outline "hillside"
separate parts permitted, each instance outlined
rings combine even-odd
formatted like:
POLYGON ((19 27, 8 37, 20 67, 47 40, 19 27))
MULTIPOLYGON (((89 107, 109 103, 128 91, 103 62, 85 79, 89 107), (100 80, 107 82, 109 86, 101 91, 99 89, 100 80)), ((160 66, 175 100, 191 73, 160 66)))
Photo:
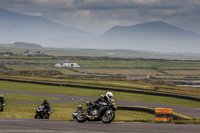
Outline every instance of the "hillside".
POLYGON ((15 42, 13 45, 17 47, 23 47, 36 48, 42 48, 42 46, 37 44, 32 43, 20 42, 15 42))
MULTIPOLYGON (((33 16, 25 15, 17 13, 2 9, 0 9, 0 34, 1 38, 0 43, 5 44, 5 43, 24 42, 31 42, 48 46, 58 47, 59 45, 64 43, 65 44, 72 42, 74 42, 73 41, 75 37, 78 41, 79 39, 77 38, 86 38, 94 36, 94 35, 88 32, 76 29, 71 27, 67 27, 63 25, 56 23, 41 17, 37 16, 33 16), (62 37, 67 38, 67 41, 63 42, 59 42, 60 38, 64 38, 62 37)), ((74 43, 78 43, 80 42, 76 42, 74 43)))
POLYGON ((133 37, 141 37, 150 38, 154 37, 158 39, 162 39, 178 38, 189 37, 196 38, 200 37, 198 34, 188 31, 184 30, 172 25, 166 23, 161 21, 158 21, 154 22, 149 22, 135 25, 131 26, 115 26, 106 32, 104 34, 105 37, 113 38, 117 37, 122 36, 126 38, 133 37), (149 36, 144 36, 146 35, 151 35, 149 36))
POLYGON ((44 47, 70 48, 99 49, 130 49, 136 51, 136 50, 162 52, 169 52, 182 53, 186 52, 193 53, 199 53, 200 49, 200 35, 177 27, 161 21, 143 23, 131 26, 115 26, 106 32, 102 36, 94 34, 71 27, 67 27, 58 23, 48 20, 39 16, 33 16, 25 15, 17 13, 2 9, 0 9, 0 34, 1 38, 0 40, 0 44, 12 44, 15 42, 24 42, 38 44, 44 47))
POLYGON ((166 23, 161 21, 157 21, 155 22, 149 22, 135 25, 131 26, 115 26, 106 32, 101 37, 106 38, 115 42, 119 42, 124 43, 125 46, 131 48, 135 47, 134 48, 142 50, 142 49, 155 51, 168 52, 184 52, 188 51, 192 52, 200 50, 200 45, 199 43, 200 39, 200 35, 197 34, 190 31, 188 31, 166 23))

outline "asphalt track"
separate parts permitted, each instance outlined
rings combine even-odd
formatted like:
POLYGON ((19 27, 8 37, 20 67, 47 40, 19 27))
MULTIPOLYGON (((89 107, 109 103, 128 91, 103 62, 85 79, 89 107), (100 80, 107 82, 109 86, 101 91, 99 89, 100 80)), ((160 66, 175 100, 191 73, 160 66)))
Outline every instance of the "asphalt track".
MULTIPOLYGON (((86 101, 94 101, 98 98, 90 97, 80 96, 66 95, 60 94, 46 93, 32 92, 24 91, 8 90, 0 89, 0 92, 3 93, 13 93, 17 94, 34 95, 41 96, 54 97, 59 98, 59 100, 51 101, 49 102, 52 103, 74 103, 86 101), (73 97, 73 101, 72 99, 73 97)), ((174 112, 175 112, 187 115, 198 117, 200 118, 200 108, 194 108, 184 107, 176 106, 161 104, 152 103, 140 102, 133 101, 119 100, 115 100, 117 104, 129 105, 134 106, 140 106, 151 107, 168 108, 172 108, 174 112)), ((36 103, 40 104, 42 102, 10 102, 12 101, 6 103, 36 103)))
POLYGON ((0 132, 4 132, 23 133, 32 133, 36 132, 45 133, 62 133, 66 132, 71 133, 102 133, 109 132, 116 133, 114 132, 124 133, 128 132, 137 133, 198 133, 200 129, 200 125, 190 124, 177 124, 169 123, 165 124, 157 123, 117 123, 103 124, 102 122, 98 121, 94 121, 82 123, 79 123, 74 121, 70 122, 66 121, 46 120, 34 119, 22 119, 0 118, 0 132))
MULTIPOLYGON (((184 124, 162 123, 164 124, 158 123, 135 123, 113 122, 109 124, 104 124, 99 121, 94 121, 90 122, 80 123, 73 121, 62 121, 52 120, 30 119, 7 118, 0 118, 0 133, 32 133, 36 132, 45 133, 62 133, 66 132, 71 133, 97 133, 114 132, 125 133, 127 132, 144 133, 198 133, 200 130, 200 125, 190 124, 184 124)), ((74 103, 86 101, 93 101, 97 99, 93 97, 76 96, 57 94, 46 93, 32 92, 21 91, 11 90, 6 90, 0 89, 0 93, 10 93, 30 95, 53 97, 59 98, 59 100, 51 101, 49 103, 74 103)), ((121 104, 137 106, 158 107, 166 107, 173 108, 175 112, 177 112, 189 115, 200 117, 200 108, 188 108, 184 107, 174 106, 159 104, 140 102, 120 100, 116 100, 116 104, 121 104)), ((42 103, 40 102, 20 102, 8 101, 5 103, 42 103)))

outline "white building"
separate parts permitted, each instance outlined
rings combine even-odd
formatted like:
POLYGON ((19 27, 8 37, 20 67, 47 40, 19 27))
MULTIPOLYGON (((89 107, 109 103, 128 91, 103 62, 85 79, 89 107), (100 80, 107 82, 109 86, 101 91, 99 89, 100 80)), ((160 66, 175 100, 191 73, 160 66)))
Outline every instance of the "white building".
POLYGON ((78 63, 74 61, 70 61, 66 60, 64 61, 60 61, 56 62, 54 66, 57 67, 76 67, 77 68, 81 66, 79 65, 78 64, 78 63))

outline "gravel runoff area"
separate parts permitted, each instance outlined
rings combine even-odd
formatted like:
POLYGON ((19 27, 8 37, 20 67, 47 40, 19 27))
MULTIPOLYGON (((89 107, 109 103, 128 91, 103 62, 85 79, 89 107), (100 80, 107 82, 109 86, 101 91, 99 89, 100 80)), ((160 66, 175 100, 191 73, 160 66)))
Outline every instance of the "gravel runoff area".
MULTIPOLYGON (((0 89, 0 92, 3 93, 13 93, 17 94, 34 95, 41 96, 54 97, 59 98, 59 100, 51 101, 48 102, 52 103, 73 103, 89 101, 94 101, 98 98, 91 97, 79 96, 68 95, 58 94, 46 93, 32 92, 24 91, 8 90, 0 89)), ((133 101, 119 100, 115 100, 117 104, 129 105, 134 106, 140 106, 151 107, 168 108, 172 108, 174 112, 175 112, 187 115, 198 117, 200 118, 200 108, 196 108, 184 107, 176 106, 161 104, 152 103, 140 102, 133 101)), ((9 101, 5 103, 40 103, 43 101, 39 102, 13 102, 9 101)))
POLYGON ((94 121, 82 123, 80 123, 73 121, 70 122, 66 121, 47 120, 37 119, 32 119, 4 118, 0 118, 0 132, 7 133, 32 133, 36 132, 45 133, 65 133, 63 132, 72 133, 96 133, 117 132, 123 133, 127 132, 146 133, 198 133, 200 129, 200 125, 190 124, 177 124, 169 123, 165 124, 159 123, 138 123, 124 122, 126 123, 120 122, 115 122, 108 124, 103 124, 102 122, 98 121, 94 121))

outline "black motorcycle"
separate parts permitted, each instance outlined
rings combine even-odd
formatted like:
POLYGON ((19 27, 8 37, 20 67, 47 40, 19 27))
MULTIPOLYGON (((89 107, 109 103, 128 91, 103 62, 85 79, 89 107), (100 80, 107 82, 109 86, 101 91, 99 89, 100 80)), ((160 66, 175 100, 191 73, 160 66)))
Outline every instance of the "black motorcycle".
POLYGON ((82 109, 82 108, 79 104, 79 106, 76 112, 72 114, 73 118, 77 120, 79 122, 85 122, 87 119, 88 121, 95 120, 100 120, 104 123, 109 123, 113 121, 115 117, 115 112, 117 109, 117 105, 116 107, 115 102, 114 100, 110 100, 108 101, 104 101, 99 103, 99 105, 93 108, 93 104, 88 102, 87 103, 88 108, 86 109, 82 109))
POLYGON ((36 108, 36 109, 36 113, 34 118, 37 119, 37 118, 42 119, 49 119, 50 114, 51 112, 51 108, 49 112, 48 109, 45 109, 45 107, 40 105, 36 108))
POLYGON ((3 111, 5 105, 4 96, 5 95, 0 95, 0 111, 3 111))

